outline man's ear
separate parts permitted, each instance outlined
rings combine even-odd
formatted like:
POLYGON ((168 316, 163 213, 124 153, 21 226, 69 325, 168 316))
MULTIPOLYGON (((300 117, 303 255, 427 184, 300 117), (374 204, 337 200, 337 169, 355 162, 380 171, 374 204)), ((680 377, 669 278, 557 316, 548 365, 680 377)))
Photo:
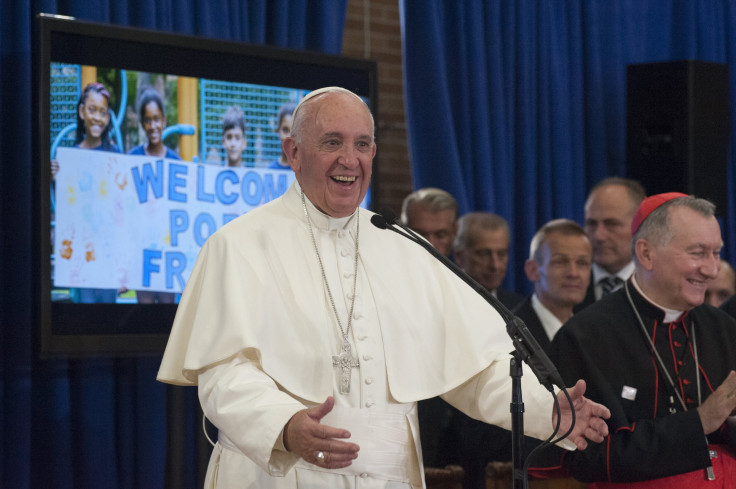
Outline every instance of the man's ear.
POLYGON ((524 266, 524 270, 527 277, 529 281, 535 283, 539 281, 540 276, 539 271, 539 267, 536 261, 532 259, 526 259, 524 266))
POLYGON ((654 250, 654 247, 651 242, 644 238, 639 238, 636 242, 634 248, 637 260, 642 267, 646 270, 651 271, 652 269, 652 254, 654 250))
POLYGON ((299 160, 298 149, 295 139, 292 137, 286 137, 282 142, 282 149, 292 170, 296 173, 300 170, 301 165, 299 160))

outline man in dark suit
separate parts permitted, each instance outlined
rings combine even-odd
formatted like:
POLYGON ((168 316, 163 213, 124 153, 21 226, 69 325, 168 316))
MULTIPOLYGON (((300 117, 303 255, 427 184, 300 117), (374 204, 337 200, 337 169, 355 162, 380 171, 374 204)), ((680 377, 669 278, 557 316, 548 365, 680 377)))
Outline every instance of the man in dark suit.
MULTIPOLYGON (((401 219, 404 224, 428 240, 439 252, 448 257, 452 257, 452 248, 458 225, 458 205, 456 200, 450 193, 438 188, 428 187, 416 190, 406 197, 402 204, 401 219)), ((445 465, 450 462, 443 454, 453 450, 457 443, 456 438, 449 431, 451 419, 456 409, 439 397, 418 401, 418 413, 424 466, 437 467, 445 465)))
MULTIPOLYGON (((473 212, 463 215, 459 220, 458 230, 453 248, 455 261, 464 271, 499 299, 502 304, 511 309, 525 298, 521 295, 500 287, 505 277, 507 271, 510 236, 508 224, 502 217, 492 213, 482 212, 473 212)), ((455 463, 461 465, 465 471, 464 487, 468 489, 485 489, 485 467, 489 461, 511 461, 511 437, 509 431, 479 422, 454 409, 444 443, 452 449, 445 452, 451 456, 441 461, 440 465, 447 463, 455 463)))
POLYGON ((555 334, 573 314, 573 307, 583 300, 589 283, 592 258, 591 244, 584 231, 576 222, 566 219, 557 219, 547 223, 540 228, 531 241, 529 258, 525 263, 525 272, 528 278, 534 285, 534 293, 514 308, 513 312, 523 320, 542 348, 547 351, 555 334))
POLYGON ((634 271, 631 249, 631 222, 638 207, 645 197, 645 191, 641 184, 634 180, 617 177, 609 177, 596 184, 590 192, 585 204, 585 230, 591 242, 593 251, 593 263, 591 280, 584 301, 574 309, 579 310, 621 287, 634 271))
POLYGON ((510 236, 508 224, 502 217, 492 213, 482 212, 474 212, 463 215, 460 219, 453 249, 456 263, 469 275, 499 299, 507 308, 511 309, 523 300, 523 296, 499 287, 506 276, 510 236))

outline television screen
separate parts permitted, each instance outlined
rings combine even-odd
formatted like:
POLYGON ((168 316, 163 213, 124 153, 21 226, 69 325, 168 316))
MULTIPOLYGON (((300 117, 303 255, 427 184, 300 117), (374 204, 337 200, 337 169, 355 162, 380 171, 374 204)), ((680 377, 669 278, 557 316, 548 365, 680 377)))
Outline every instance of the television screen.
MULTIPOLYGON (((375 62, 85 22, 43 14, 38 17, 34 49, 37 126, 35 130, 37 213, 37 294, 42 356, 96 354, 119 355, 162 352, 178 301, 201 246, 212 233, 232 219, 283 194, 295 178, 281 150, 281 139, 289 133, 293 108, 304 95, 321 86, 336 85, 350 89, 363 98, 376 114, 376 69, 375 62)), ((370 192, 362 206, 370 207, 370 192)))

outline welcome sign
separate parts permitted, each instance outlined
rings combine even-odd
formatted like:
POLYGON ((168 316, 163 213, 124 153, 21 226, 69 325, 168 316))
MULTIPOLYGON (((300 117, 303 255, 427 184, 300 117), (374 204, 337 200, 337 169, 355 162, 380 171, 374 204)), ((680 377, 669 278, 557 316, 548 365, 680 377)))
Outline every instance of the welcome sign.
POLYGON ((57 154, 59 168, 55 183, 55 225, 53 231, 54 286, 182 292, 202 244, 220 227, 240 215, 284 194, 295 178, 292 171, 252 168, 231 168, 161 158, 59 147, 57 154))

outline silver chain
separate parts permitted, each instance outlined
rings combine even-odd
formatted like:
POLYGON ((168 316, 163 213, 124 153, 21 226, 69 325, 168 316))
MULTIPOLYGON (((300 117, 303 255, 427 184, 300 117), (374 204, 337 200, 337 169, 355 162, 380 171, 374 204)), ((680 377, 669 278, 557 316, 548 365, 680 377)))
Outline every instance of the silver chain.
MULTIPOLYGON (((627 298, 630 305, 637 319, 641 330, 648 342, 650 349, 655 356, 659 367, 669 384, 672 388, 684 411, 688 411, 686 405, 666 367, 650 336, 640 315, 633 301, 627 282, 624 285, 627 298)), ((693 354, 695 363, 697 391, 698 397, 698 405, 701 405, 700 378, 699 364, 697 346, 695 335, 695 324, 693 319, 691 326, 691 335, 693 347, 693 354)), ((685 328, 684 321, 683 328, 685 328)))
POLYGON ((307 221, 308 227, 320 267, 323 281, 325 285, 332 308, 343 338, 345 343, 349 343, 348 338, 352 322, 353 310, 354 310, 357 281, 358 262, 359 254, 359 207, 356 211, 356 228, 355 249, 354 272, 354 279, 350 309, 347 322, 347 326, 345 330, 343 329, 327 279, 325 270, 318 248, 312 227, 311 220, 309 216, 305 200, 305 196, 303 190, 301 192, 301 200, 304 213, 307 221))

